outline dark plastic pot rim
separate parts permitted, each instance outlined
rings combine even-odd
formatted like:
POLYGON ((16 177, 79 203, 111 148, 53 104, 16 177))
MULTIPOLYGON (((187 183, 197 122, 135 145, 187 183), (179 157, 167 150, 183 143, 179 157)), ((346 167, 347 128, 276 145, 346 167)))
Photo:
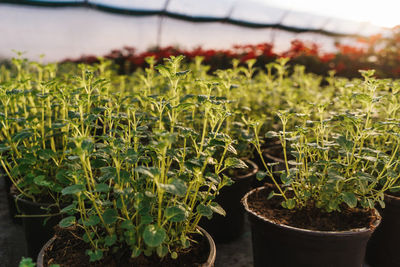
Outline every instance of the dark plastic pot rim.
POLYGON ((385 198, 387 198, 391 200, 400 201, 400 197, 391 195, 392 194, 387 193, 383 194, 385 195, 385 198))
POLYGON ((381 217, 378 211, 375 208, 373 211, 377 217, 377 219, 371 227, 357 228, 349 230, 341 231, 325 231, 305 229, 287 225, 283 224, 277 223, 267 218, 261 216, 249 208, 247 200, 250 195, 262 190, 267 189, 264 185, 263 187, 256 188, 250 191, 242 198, 242 202, 245 209, 248 213, 258 218, 259 219, 274 225, 280 228, 300 232, 306 233, 310 235, 323 236, 329 235, 333 236, 342 235, 342 236, 353 235, 357 233, 363 233, 369 232, 375 229, 379 225, 381 221, 381 217))
POLYGON ((399 207, 400 205, 400 197, 391 195, 387 193, 384 194, 385 198, 385 202, 390 203, 391 203, 392 206, 396 206, 399 207))
MULTIPOLYGON (((209 255, 206 262, 200 265, 199 267, 214 267, 216 256, 216 246, 214 241, 210 234, 201 227, 197 225, 197 229, 207 238, 209 244, 210 250, 209 255)), ((37 258, 37 267, 43 267, 44 265, 44 254, 47 248, 55 241, 56 237, 57 236, 53 236, 49 241, 47 241, 40 251, 37 258)))
POLYGON ((230 178, 235 181, 236 181, 248 178, 254 175, 258 172, 258 168, 257 164, 256 164, 252 161, 250 159, 244 158, 245 159, 241 159, 246 163, 252 167, 251 171, 243 175, 242 175, 235 177, 230 178))
POLYGON ((286 162, 282 159, 274 156, 269 152, 276 149, 282 148, 283 147, 279 144, 277 145, 273 145, 269 147, 264 149, 263 152, 263 156, 264 154, 266 158, 267 156, 267 158, 279 163, 284 163, 286 162))
POLYGON ((17 195, 10 193, 10 194, 14 199, 14 200, 28 204, 33 206, 42 207, 47 207, 53 204, 54 203, 47 203, 33 202, 32 200, 28 200, 21 197, 19 196, 21 195, 17 195))

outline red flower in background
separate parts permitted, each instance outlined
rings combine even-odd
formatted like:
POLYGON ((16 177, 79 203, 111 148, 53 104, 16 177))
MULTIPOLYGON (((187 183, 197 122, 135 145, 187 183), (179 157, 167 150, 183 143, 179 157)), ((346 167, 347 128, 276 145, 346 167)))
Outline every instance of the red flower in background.
MULTIPOLYGON (((138 53, 134 47, 126 46, 119 50, 113 50, 103 57, 113 60, 115 64, 120 66, 120 71, 133 71, 137 68, 142 68, 147 66, 145 59, 146 57, 153 56, 159 64, 163 59, 170 56, 182 54, 186 57, 186 61, 191 61, 198 56, 204 57, 204 63, 210 66, 210 73, 219 68, 228 68, 232 66, 232 61, 235 57, 243 64, 250 59, 256 59, 256 66, 263 68, 266 64, 275 60, 279 57, 289 57, 292 59, 288 64, 301 64, 306 65, 308 71, 325 75, 330 69, 335 69, 339 75, 343 75, 347 77, 360 77, 358 69, 377 69, 376 73, 382 77, 400 77, 400 26, 392 29, 392 36, 383 38, 381 35, 376 35, 365 38, 358 38, 358 46, 336 43, 337 52, 321 53, 320 48, 317 44, 300 40, 292 40, 290 49, 281 53, 275 53, 272 43, 248 44, 233 45, 231 49, 203 49, 202 47, 186 50, 171 46, 150 49, 150 50, 138 53)), ((87 55, 74 60, 69 59, 64 61, 83 62, 90 64, 100 61, 94 55, 87 55)))
POLYGON ((325 63, 332 61, 336 56, 334 53, 327 53, 323 54, 320 58, 321 61, 325 63))

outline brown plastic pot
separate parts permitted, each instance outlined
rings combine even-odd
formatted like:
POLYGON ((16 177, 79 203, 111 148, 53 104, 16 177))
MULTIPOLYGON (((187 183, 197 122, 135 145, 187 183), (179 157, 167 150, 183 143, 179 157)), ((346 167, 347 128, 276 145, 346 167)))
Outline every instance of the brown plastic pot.
MULTIPOLYGON (((201 232, 207 239, 209 244, 210 251, 206 262, 198 266, 201 267, 214 267, 215 263, 216 255, 216 246, 213 239, 208 232, 199 226, 197 226, 198 228, 201 232)), ((52 244, 56 239, 56 236, 54 236, 49 240, 47 241, 40 251, 37 258, 37 264, 36 262, 37 267, 41 267, 48 266, 44 264, 44 256, 47 250, 52 244)))
POLYGON ((32 258, 36 258, 41 248, 54 234, 53 228, 61 219, 61 215, 53 216, 48 216, 48 210, 50 210, 50 213, 57 213, 57 210, 54 208, 50 208, 50 204, 37 203, 14 196, 16 207, 22 217, 22 223, 24 231, 27 247, 28 256, 32 258))
POLYGON ((400 238, 400 198, 385 194, 385 208, 380 210, 382 217, 382 222, 373 234, 369 242, 368 242, 366 258, 367 263, 372 267, 389 267, 400 266, 400 254, 398 249, 400 238))
MULTIPOLYGON (((254 264, 255 267, 294 267, 361 267, 363 264, 367 243, 373 231, 381 223, 379 218, 373 225, 368 228, 354 229, 347 231, 318 231, 303 229, 276 223, 266 218, 259 216, 255 211, 250 209, 248 205, 248 197, 253 194, 258 193, 268 194, 266 186, 252 190, 245 195, 242 201, 246 211, 248 213, 251 226, 254 264)), ((375 210, 378 219, 380 214, 375 210)))
POLYGON ((241 199, 245 194, 251 188, 251 184, 258 170, 258 166, 250 160, 244 158, 244 160, 249 167, 249 172, 243 175, 233 177, 229 177, 234 181, 233 185, 222 188, 215 200, 226 212, 226 216, 214 213, 211 221, 204 217, 200 222, 201 226, 208 231, 217 243, 230 242, 240 237, 244 230, 244 209, 241 203, 241 199))

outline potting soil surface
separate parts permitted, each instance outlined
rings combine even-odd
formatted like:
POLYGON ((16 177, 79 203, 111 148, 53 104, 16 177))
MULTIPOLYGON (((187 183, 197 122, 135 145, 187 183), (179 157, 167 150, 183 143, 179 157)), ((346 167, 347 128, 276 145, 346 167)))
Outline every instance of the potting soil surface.
MULTIPOLYGON (((9 215, 6 194, 4 187, 4 180, 0 178, 0 267, 18 267, 18 264, 22 256, 26 256, 25 240, 23 233, 22 226, 14 224, 11 220, 9 215)), ((233 242, 221 244, 217 243, 217 255, 215 267, 249 267, 253 266, 251 235, 250 227, 248 222, 246 219, 245 230, 241 237, 234 241, 233 242)), ((368 267, 366 264, 364 267, 368 267)))

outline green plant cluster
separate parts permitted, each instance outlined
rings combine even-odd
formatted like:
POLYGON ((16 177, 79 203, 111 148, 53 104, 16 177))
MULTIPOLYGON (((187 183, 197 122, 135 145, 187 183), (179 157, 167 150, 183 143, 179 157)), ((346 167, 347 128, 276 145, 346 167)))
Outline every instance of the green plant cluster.
MULTIPOLYGON (((399 96, 398 82, 390 80, 378 80, 373 77, 374 71, 361 71, 363 79, 344 83, 340 80, 336 80, 334 86, 337 90, 332 99, 326 98, 314 104, 312 109, 305 113, 297 113, 290 109, 276 112, 281 122, 279 131, 270 131, 264 134, 268 137, 274 137, 280 140, 284 157, 285 169, 274 174, 273 166, 264 161, 266 171, 257 174, 261 178, 269 175, 278 189, 278 193, 272 192, 270 197, 277 195, 285 199, 282 203, 283 207, 291 209, 299 209, 309 206, 316 207, 328 212, 342 210, 344 204, 351 208, 358 207, 372 209, 378 204, 385 208, 384 193, 389 190, 393 193, 399 190, 400 171, 399 166, 400 127, 399 120, 399 96), (281 176, 276 180, 276 174, 281 176)), ((260 122, 255 120, 247 122, 252 126, 256 136, 260 135, 259 127, 260 122)), ((259 141, 257 137, 254 143, 261 154, 259 141)))
POLYGON ((156 66, 153 58, 146 58, 148 68, 136 71, 131 75, 118 75, 111 63, 102 59, 95 66, 68 64, 58 65, 29 62, 20 58, 13 59, 13 68, 0 67, 0 161, 2 168, 14 184, 14 189, 21 197, 58 206, 63 217, 60 227, 76 227, 83 233, 82 239, 92 247, 87 252, 92 261, 100 260, 106 254, 121 249, 128 249, 133 257, 156 254, 161 257, 178 257, 180 252, 190 245, 190 234, 196 232, 196 227, 201 217, 211 217, 213 213, 225 213, 214 200, 222 187, 231 184, 227 170, 247 167, 240 158, 259 156, 265 168, 257 174, 258 178, 271 177, 278 190, 270 196, 281 196, 284 208, 299 209, 312 205, 328 212, 339 210, 346 204, 350 207, 373 208, 378 202, 383 206, 384 191, 398 189, 399 99, 400 84, 394 80, 376 80, 371 71, 363 72, 364 79, 349 80, 335 77, 332 71, 327 78, 307 73, 302 65, 289 71, 286 57, 266 65, 266 72, 256 68, 254 60, 249 60, 244 68, 235 59, 230 69, 218 70, 212 75, 208 74, 209 67, 202 64, 202 58, 198 57, 193 63, 185 64, 180 56, 165 59, 165 64, 156 66), (273 140, 280 140, 285 161, 285 169, 276 173, 274 166, 263 159, 263 148, 273 140))
POLYGON ((21 196, 36 201, 49 201, 60 208, 60 212, 64 217, 59 224, 62 228, 73 226, 82 229, 84 241, 90 244, 92 249, 87 251, 91 261, 100 260, 106 252, 129 248, 133 258, 143 253, 148 256, 154 253, 162 257, 168 254, 173 258, 178 257, 180 251, 190 246, 190 234, 197 232, 196 227, 202 216, 211 218, 214 212, 224 214, 224 210, 213 200, 223 186, 231 184, 231 180, 224 173, 227 169, 248 167, 238 158, 234 140, 225 131, 225 121, 230 115, 230 101, 215 94, 220 85, 209 77, 199 80, 190 79, 189 71, 179 69, 183 57, 170 57, 165 64, 154 67, 150 58, 150 67, 135 77, 113 76, 106 62, 94 67, 83 65, 57 73, 55 65, 42 65, 15 58, 16 76, 12 77, 6 73, 1 83, 1 103, 3 112, 1 119, 1 165, 21 196))

